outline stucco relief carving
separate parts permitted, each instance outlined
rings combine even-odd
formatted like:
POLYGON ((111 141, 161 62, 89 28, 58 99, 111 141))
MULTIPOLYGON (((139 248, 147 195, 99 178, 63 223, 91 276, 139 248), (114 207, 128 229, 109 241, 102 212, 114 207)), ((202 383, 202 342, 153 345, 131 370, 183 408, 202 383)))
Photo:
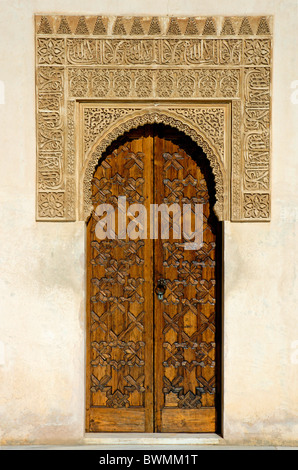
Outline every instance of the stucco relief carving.
MULTIPOLYGON (((201 115, 201 119, 197 118, 200 123, 205 121, 203 112, 210 109, 192 109, 193 113, 190 112, 186 117, 178 113, 181 109, 161 107, 160 111, 147 106, 137 109, 128 109, 129 113, 129 117, 125 119, 118 119, 115 124, 110 126, 96 139, 94 144, 81 165, 82 171, 80 172, 83 176, 80 182, 80 190, 84 195, 84 199, 80 214, 80 219, 87 220, 90 215, 92 209, 91 198, 91 181, 97 164, 103 153, 112 142, 127 131, 147 124, 162 123, 170 126, 181 131, 186 135, 192 138, 203 150, 210 162, 215 179, 216 191, 216 203, 214 207, 215 212, 220 220, 228 219, 229 199, 229 191, 227 187, 227 176, 223 159, 224 140, 220 145, 216 145, 216 139, 204 132, 199 125, 192 122, 194 115, 201 115), (222 156, 219 154, 221 148, 222 156)), ((222 107, 214 108, 213 111, 214 115, 206 124, 215 129, 222 118, 221 130, 225 129, 223 124, 225 111, 222 107)), ((114 109, 105 108, 106 115, 114 109)), ((90 114, 90 107, 86 113, 90 114)))
POLYGON ((142 98, 182 98, 240 98, 240 69, 234 69, 230 70, 222 69, 217 70, 213 68, 205 70, 198 69, 184 70, 139 70, 133 69, 125 70, 118 70, 107 68, 103 70, 97 67, 91 68, 81 67, 83 68, 68 68, 68 86, 70 97, 78 99, 89 98, 97 99, 100 98, 110 98, 114 99, 123 98, 135 99, 142 98))
POLYGON ((90 210, 89 189, 95 159, 110 141, 129 127, 162 120, 184 132, 202 146, 216 176, 217 201, 216 211, 220 219, 238 221, 259 221, 270 220, 270 132, 271 110, 271 66, 272 58, 271 41, 272 17, 212 17, 178 18, 158 17, 48 16, 36 15, 37 152, 37 220, 83 220, 90 210), (95 106, 83 106, 89 99, 95 106), (152 111, 153 102, 158 108, 152 111))

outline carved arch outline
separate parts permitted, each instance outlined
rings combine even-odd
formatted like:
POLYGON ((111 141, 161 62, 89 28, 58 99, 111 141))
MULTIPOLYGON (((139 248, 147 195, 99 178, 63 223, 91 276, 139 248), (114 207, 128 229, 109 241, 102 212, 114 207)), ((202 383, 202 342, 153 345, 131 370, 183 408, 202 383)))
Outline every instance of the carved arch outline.
POLYGON ((148 108, 137 112, 131 117, 124 119, 119 119, 104 133, 98 136, 91 148, 87 153, 80 183, 78 194, 83 196, 83 200, 77 201, 81 207, 80 216, 80 220, 87 220, 89 217, 93 208, 91 200, 91 183, 96 167, 104 152, 114 141, 125 133, 142 126, 150 124, 164 124, 183 132, 187 136, 191 138, 203 151, 210 163, 215 182, 216 195, 216 202, 213 208, 216 215, 220 221, 227 219, 229 211, 229 199, 228 195, 229 181, 227 181, 228 176, 225 170, 217 149, 203 131, 198 129, 185 120, 163 109, 162 111, 148 108))

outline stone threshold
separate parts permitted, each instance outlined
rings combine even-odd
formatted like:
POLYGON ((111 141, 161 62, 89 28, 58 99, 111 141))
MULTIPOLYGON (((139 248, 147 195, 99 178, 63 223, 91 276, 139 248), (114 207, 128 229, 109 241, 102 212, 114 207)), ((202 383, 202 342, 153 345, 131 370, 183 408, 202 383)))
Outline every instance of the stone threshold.
POLYGON ((180 445, 213 445, 220 444, 223 440, 219 435, 211 433, 194 434, 166 433, 145 433, 147 434, 139 433, 86 433, 83 442, 86 445, 133 445, 151 445, 173 446, 180 445))

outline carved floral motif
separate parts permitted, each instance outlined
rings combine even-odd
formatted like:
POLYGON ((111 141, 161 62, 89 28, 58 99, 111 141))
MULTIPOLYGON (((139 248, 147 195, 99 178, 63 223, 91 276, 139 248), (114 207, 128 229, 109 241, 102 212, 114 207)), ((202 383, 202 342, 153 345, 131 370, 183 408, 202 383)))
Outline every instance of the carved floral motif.
POLYGON ((250 218, 255 219, 267 219, 269 216, 269 194, 253 193, 245 193, 244 198, 244 217, 250 219, 250 218))
POLYGON ((71 97, 108 98, 123 98, 127 97, 132 98, 165 98, 172 96, 175 98, 193 98, 197 97, 205 98, 212 97, 225 98, 229 97, 234 98, 239 96, 240 84, 240 69, 229 70, 203 69, 182 70, 178 69, 166 70, 161 69, 151 70, 143 70, 133 69, 123 70, 92 68, 68 68, 68 75, 69 91, 71 97))
POLYGON ((39 195, 39 206, 40 216, 51 219, 52 218, 63 218, 64 214, 64 193, 52 192, 40 192, 39 195))
POLYGON ((64 39, 50 38, 39 38, 37 44, 38 63, 42 65, 46 64, 49 65, 60 65, 64 63, 65 52, 64 39))

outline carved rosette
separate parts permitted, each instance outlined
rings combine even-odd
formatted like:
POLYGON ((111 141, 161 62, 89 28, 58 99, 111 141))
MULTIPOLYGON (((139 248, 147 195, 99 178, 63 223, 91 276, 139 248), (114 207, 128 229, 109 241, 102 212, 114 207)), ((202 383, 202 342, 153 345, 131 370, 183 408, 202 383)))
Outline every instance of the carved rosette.
POLYGON ((111 140, 133 127, 152 122, 164 122, 186 133, 203 148, 214 172, 216 183, 216 213, 220 219, 236 221, 270 221, 271 77, 272 56, 271 43, 272 17, 196 17, 188 18, 148 17, 144 18, 89 16, 48 16, 36 15, 36 69, 37 149, 37 221, 64 221, 85 220, 90 210, 90 185, 96 162, 111 140), (96 103, 93 108, 83 108, 84 99, 96 103), (154 113, 148 103, 156 103, 160 109, 154 113))

